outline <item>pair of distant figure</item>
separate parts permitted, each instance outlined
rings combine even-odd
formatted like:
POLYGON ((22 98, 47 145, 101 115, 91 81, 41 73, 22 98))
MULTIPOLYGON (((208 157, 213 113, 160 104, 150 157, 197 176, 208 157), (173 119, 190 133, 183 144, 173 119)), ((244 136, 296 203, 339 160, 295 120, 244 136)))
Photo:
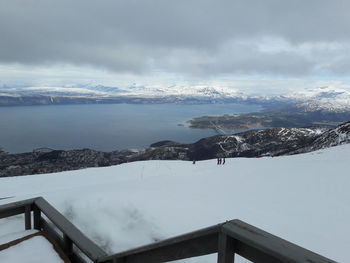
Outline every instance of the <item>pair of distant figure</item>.
POLYGON ((225 163, 225 158, 217 158, 217 165, 221 165, 220 164, 224 165, 225 163))
MULTIPOLYGON (((220 165, 222 164, 223 166, 225 163, 225 158, 217 158, 217 164, 220 165)), ((193 158, 193 164, 197 163, 196 162, 195 158, 194 160, 193 158)))

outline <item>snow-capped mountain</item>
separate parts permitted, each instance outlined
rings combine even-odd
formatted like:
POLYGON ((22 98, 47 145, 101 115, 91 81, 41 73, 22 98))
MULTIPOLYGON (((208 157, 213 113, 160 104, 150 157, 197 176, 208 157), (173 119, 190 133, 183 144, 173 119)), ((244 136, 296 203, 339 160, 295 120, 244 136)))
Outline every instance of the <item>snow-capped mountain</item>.
POLYGON ((65 86, 39 86, 17 87, 0 87, 0 96, 4 96, 8 95, 15 96, 31 96, 35 95, 48 96, 53 96, 53 97, 57 96, 80 97, 107 97, 112 96, 119 93, 127 92, 116 87, 98 86, 94 86, 80 85, 72 86, 69 85, 65 86))
POLYGON ((268 107, 272 104, 292 104, 298 109, 304 111, 324 111, 341 112, 350 110, 350 92, 346 90, 333 87, 322 87, 284 94, 267 96, 265 95, 252 95, 246 94, 238 89, 224 86, 206 85, 138 85, 135 84, 123 87, 84 85, 48 86, 19 86, 14 87, 8 86, 4 86, 0 87, 0 106, 12 105, 63 104, 71 103, 75 104, 84 103, 184 103, 224 103, 228 102, 235 103, 251 103, 260 104, 268 107))
POLYGON ((225 135, 215 136, 203 139, 190 146, 188 155, 194 159, 201 159, 214 158, 215 156, 230 157, 254 157, 267 155, 271 156, 286 155, 309 152, 340 145, 350 143, 350 122, 346 122, 334 128, 329 129, 323 128, 277 128, 261 130, 256 130, 230 135, 225 135))
POLYGON ((333 111, 345 111, 350 110, 350 92, 344 89, 341 89, 330 86, 322 87, 311 89, 306 89, 306 90, 293 93, 286 94, 280 97, 283 99, 289 99, 294 101, 298 107, 306 111, 314 111, 318 110, 333 111))
POLYGON ((335 128, 327 131, 323 133, 313 142, 314 146, 318 146, 320 148, 326 148, 342 144, 349 143, 350 143, 350 122, 347 122, 335 128))
POLYGON ((327 131, 327 129, 314 128, 272 128, 274 129, 254 130, 232 135, 222 135, 205 138, 195 143, 189 147, 189 156, 194 159, 205 159, 219 157, 257 157, 266 155, 270 156, 287 155, 310 144, 323 133, 327 131))
POLYGON ((0 87, 0 106, 30 105, 53 104, 85 104, 108 103, 146 103, 150 104, 157 103, 181 103, 192 104, 205 103, 240 102, 249 100, 250 97, 237 90, 225 87, 207 86, 202 86, 198 85, 194 86, 175 85, 171 86, 150 85, 146 86, 140 85, 133 85, 121 88, 117 87, 81 85, 69 86, 58 87, 46 86, 24 87, 8 87, 6 86, 0 87))
POLYGON ((99 97, 103 97, 107 96, 111 97, 116 96, 127 96, 150 97, 176 96, 191 97, 210 97, 214 98, 229 97, 247 97, 243 93, 231 88, 197 85, 193 86, 175 85, 165 87, 159 85, 139 86, 133 85, 125 88, 113 87, 99 85, 97 86, 83 85, 71 86, 70 85, 61 87, 45 86, 14 87, 0 87, 0 91, 1 95, 9 94, 16 95, 51 95, 74 96, 86 96, 86 95, 99 97))
POLYGON ((315 138, 310 144, 294 152, 295 153, 309 152, 331 147, 344 144, 350 143, 350 122, 346 122, 333 129, 327 130, 321 133, 317 136, 315 138))

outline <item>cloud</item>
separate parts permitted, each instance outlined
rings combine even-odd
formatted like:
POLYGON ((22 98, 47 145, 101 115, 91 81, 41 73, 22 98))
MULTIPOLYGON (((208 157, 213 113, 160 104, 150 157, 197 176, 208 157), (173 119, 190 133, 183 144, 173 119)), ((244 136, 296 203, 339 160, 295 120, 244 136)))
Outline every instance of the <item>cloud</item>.
POLYGON ((266 74, 288 76, 313 75, 322 72, 343 75, 348 73, 350 38, 348 31, 350 27, 350 2, 345 0, 299 0, 291 1, 269 0, 264 1, 254 0, 219 1, 201 0, 153 0, 137 1, 105 0, 101 1, 83 0, 68 1, 38 0, 0 0, 0 64, 40 65, 71 64, 77 66, 85 66, 108 70, 119 73, 148 74, 157 70, 195 76, 215 76, 223 74, 266 74))

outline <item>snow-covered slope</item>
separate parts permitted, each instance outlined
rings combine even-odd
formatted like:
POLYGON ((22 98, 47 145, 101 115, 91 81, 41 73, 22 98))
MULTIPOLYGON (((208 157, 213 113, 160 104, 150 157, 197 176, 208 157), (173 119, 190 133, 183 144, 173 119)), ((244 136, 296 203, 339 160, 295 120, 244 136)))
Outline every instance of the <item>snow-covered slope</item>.
MULTIPOLYGON (((52 174, 5 178, 0 179, 0 197, 14 197, 0 201, 5 203, 37 196, 43 196, 77 225, 84 233, 111 252, 116 252, 218 223, 227 220, 238 218, 297 244, 340 262, 347 262, 350 243, 350 229, 347 224, 350 220, 350 184, 349 167, 350 145, 343 145, 312 153, 281 157, 249 158, 227 159, 226 165, 217 166, 215 160, 202 161, 194 164, 184 161, 144 161, 103 168, 96 168, 52 174)), ((0 220, 0 236, 6 233, 23 230, 23 219, 16 217, 10 219, 0 220)), ((214 258, 197 260, 201 262, 213 262, 214 258)))
POLYGON ((310 89, 293 93, 286 94, 282 97, 296 101, 298 107, 299 107, 306 111, 311 111, 322 110, 334 112, 350 110, 350 92, 346 90, 330 86, 325 86, 327 87, 322 87, 310 89))

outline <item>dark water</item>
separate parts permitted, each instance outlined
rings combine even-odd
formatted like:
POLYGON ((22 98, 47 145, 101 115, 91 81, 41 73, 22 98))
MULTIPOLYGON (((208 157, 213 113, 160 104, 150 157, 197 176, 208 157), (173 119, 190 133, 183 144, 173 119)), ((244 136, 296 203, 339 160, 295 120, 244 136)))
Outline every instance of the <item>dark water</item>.
POLYGON ((194 142, 198 139, 216 134, 215 130, 204 130, 187 128, 185 122, 195 117, 207 115, 217 115, 260 111, 260 106, 233 104, 179 105, 167 104, 157 105, 125 104, 110 104, 106 105, 63 105, 8 107, 0 107, 0 145, 5 151, 13 153, 31 151, 36 148, 45 147, 56 149, 74 149, 89 148, 104 151, 109 151, 134 147, 143 147, 155 142, 163 140, 170 140, 187 143, 194 142), (177 126, 184 123, 185 126, 177 126))

